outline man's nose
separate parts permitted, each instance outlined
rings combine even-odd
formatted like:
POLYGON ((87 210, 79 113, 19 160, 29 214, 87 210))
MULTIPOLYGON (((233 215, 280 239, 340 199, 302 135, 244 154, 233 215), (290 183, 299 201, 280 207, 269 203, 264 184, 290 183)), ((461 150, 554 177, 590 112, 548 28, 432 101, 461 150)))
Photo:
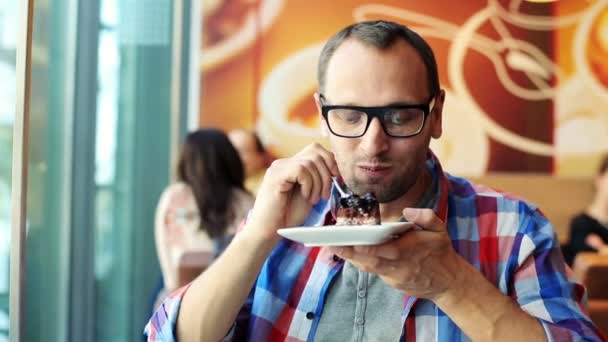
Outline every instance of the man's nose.
POLYGON ((364 153, 369 156, 374 156, 382 153, 388 150, 390 137, 386 134, 378 118, 373 118, 368 128, 361 141, 360 146, 364 153))

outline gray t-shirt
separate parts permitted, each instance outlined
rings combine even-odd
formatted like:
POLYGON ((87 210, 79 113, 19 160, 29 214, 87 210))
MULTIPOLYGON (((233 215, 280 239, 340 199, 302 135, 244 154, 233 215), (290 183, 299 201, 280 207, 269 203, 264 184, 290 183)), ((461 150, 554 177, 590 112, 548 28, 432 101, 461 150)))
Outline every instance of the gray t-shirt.
MULTIPOLYGON (((346 261, 341 271, 335 277, 328 292, 324 307, 315 336, 314 341, 399 341, 402 332, 403 322, 401 317, 405 304, 405 295, 399 291, 389 286, 377 275, 361 271, 346 261)), ((439 197, 438 180, 434 178, 432 184, 425 193, 417 207, 424 208, 433 208, 439 197)))

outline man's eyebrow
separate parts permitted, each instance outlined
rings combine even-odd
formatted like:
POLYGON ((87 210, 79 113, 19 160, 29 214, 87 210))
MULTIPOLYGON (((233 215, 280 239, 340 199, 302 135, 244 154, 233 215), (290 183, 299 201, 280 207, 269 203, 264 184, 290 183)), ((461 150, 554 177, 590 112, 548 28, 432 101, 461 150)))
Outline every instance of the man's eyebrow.
POLYGON ((425 105, 427 104, 423 102, 413 101, 401 101, 397 102, 392 102, 390 103, 377 106, 363 106, 351 103, 342 104, 346 106, 365 107, 375 107, 379 108, 384 107, 393 107, 412 106, 425 105))
POLYGON ((421 101, 403 101, 399 102, 393 102, 382 106, 385 107, 392 107, 407 106, 412 106, 423 105, 427 104, 421 101))

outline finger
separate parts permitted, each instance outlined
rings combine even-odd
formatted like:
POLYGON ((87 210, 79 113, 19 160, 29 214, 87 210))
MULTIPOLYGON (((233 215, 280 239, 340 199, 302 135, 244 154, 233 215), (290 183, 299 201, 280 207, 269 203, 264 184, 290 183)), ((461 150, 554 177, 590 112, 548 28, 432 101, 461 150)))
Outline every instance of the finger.
POLYGON ((339 171, 335 157, 335 155, 331 152, 327 150, 320 145, 318 145, 317 150, 318 155, 322 157, 329 171, 332 176, 337 176, 339 175, 339 171))
POLYGON ((332 246, 328 248, 330 253, 337 255, 343 259, 352 255, 352 247, 334 246, 332 246))
POLYGON ((366 256, 354 254, 353 258, 348 259, 344 259, 349 262, 354 266, 362 271, 370 273, 377 273, 381 264, 381 260, 379 258, 370 256, 366 256))
POLYGON ((401 254, 398 244, 394 241, 393 241, 379 245, 369 246, 357 246, 353 247, 355 252, 360 254, 378 257, 390 260, 398 260, 401 254))
POLYGON ((331 247, 330 250, 333 253, 338 255, 343 258, 356 258, 357 255, 361 256, 378 257, 387 259, 394 260, 398 259, 400 254, 400 249, 398 244, 395 240, 394 242, 387 243, 380 245, 365 245, 349 247, 331 247))
POLYGON ((273 162, 270 166, 266 172, 263 180, 262 185, 271 184, 272 187, 276 186, 281 193, 289 192, 298 184, 297 180, 298 176, 298 172, 293 170, 289 163, 288 159, 278 159, 273 162))
POLYGON ((354 248, 349 248, 341 251, 341 253, 335 253, 339 256, 350 263, 357 268, 365 272, 378 274, 381 275, 392 275, 398 268, 397 261, 371 255, 360 254, 356 252, 354 248))
POLYGON ((331 177, 339 175, 338 169, 334 154, 326 149, 321 145, 317 143, 309 145, 304 156, 312 155, 312 158, 315 162, 324 179, 323 194, 324 198, 329 198, 331 191, 331 177), (326 180, 325 177, 326 173, 328 176, 326 180), (327 173, 323 171, 327 169, 327 173))
POLYGON ((301 193, 304 198, 308 200, 312 192, 313 182, 312 177, 305 166, 301 164, 295 169, 296 174, 294 178, 295 183, 299 184, 301 193))
POLYGON ((321 155, 334 175, 338 176, 338 170, 334 155, 333 153, 329 151, 319 143, 314 143, 309 145, 296 155, 298 157, 306 157, 315 154, 321 155))
POLYGON ((371 273, 376 273, 378 272, 377 268, 378 262, 376 258, 372 263, 368 262, 362 262, 355 260, 348 260, 354 267, 364 272, 371 273))
POLYGON ((311 177, 312 182, 311 187, 311 191, 307 199, 313 204, 317 202, 321 195, 322 187, 322 178, 316 164, 313 160, 309 159, 304 159, 300 162, 306 169, 308 173, 311 177))
POLYGON ((363 265, 367 267, 377 265, 379 258, 373 255, 358 253, 356 247, 333 247, 329 250, 341 258, 350 262, 354 264, 363 265))
POLYGON ((330 170, 325 160, 321 155, 317 154, 313 159, 313 160, 321 178, 321 195, 323 198, 328 199, 331 193, 332 179, 331 180, 332 175, 330 170))
POLYGON ((403 211, 403 215, 406 220, 415 224, 421 227, 425 230, 432 231, 445 231, 445 225, 443 221, 438 217, 432 209, 424 208, 405 208, 403 211))
POLYGON ((400 269, 401 266, 395 261, 386 259, 380 259, 380 260, 379 264, 375 267, 375 269, 373 273, 375 273, 381 276, 388 277, 394 277, 400 269))

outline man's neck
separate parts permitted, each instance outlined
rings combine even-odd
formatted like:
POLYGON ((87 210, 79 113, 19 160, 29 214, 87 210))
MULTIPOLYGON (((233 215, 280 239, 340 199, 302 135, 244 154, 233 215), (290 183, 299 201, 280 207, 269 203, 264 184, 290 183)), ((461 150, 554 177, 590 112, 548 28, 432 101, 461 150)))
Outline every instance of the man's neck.
POLYGON ((403 209, 410 207, 414 207, 423 197, 427 189, 432 183, 432 177, 426 166, 421 174, 420 179, 414 183, 408 192, 393 201, 380 204, 381 222, 394 222, 399 220, 402 216, 403 209))

